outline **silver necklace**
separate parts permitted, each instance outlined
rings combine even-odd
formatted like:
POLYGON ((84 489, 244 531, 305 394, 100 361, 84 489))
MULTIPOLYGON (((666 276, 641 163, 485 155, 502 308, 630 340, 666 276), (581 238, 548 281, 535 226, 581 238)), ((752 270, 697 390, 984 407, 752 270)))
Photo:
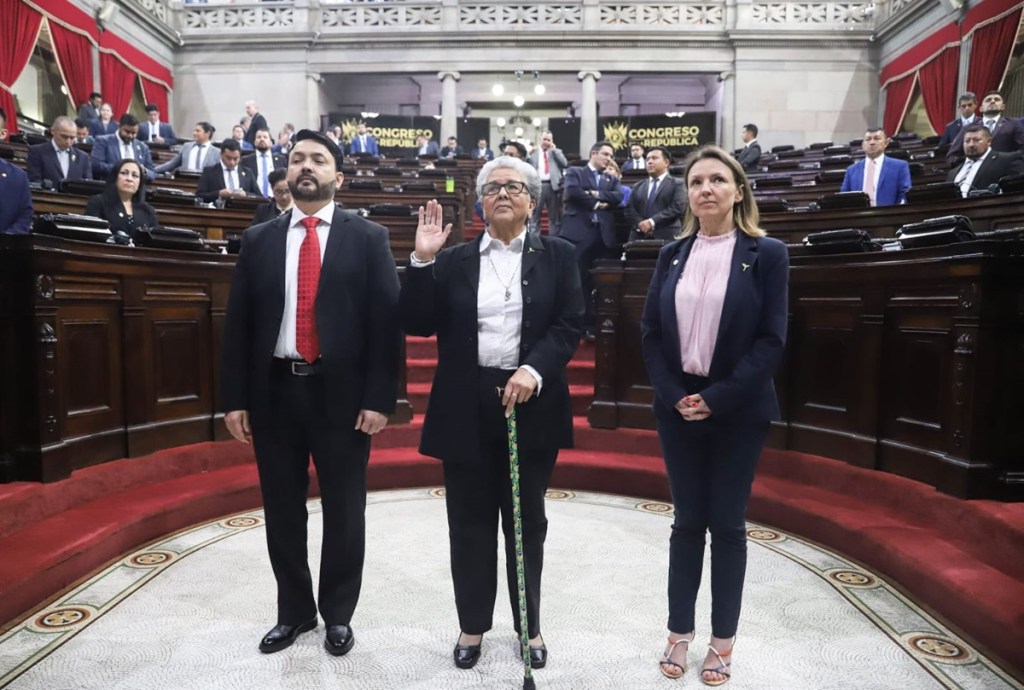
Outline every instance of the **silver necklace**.
POLYGON ((488 252, 487 259, 492 269, 500 284, 505 288, 504 295, 504 299, 506 302, 511 300, 511 286, 519 269, 519 264, 515 266, 511 276, 507 281, 502 278, 496 267, 490 254, 488 252))

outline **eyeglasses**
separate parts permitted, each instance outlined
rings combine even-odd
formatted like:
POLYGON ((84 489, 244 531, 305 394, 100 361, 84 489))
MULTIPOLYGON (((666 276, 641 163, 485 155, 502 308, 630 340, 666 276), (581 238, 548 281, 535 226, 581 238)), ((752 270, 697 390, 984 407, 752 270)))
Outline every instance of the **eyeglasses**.
POLYGON ((490 182, 483 184, 481 190, 483 196, 489 197, 498 195, 503 188, 509 196, 518 196, 524 193, 527 188, 526 184, 516 181, 510 181, 505 183, 494 182, 490 182))
POLYGON ((277 197, 285 197, 291 195, 290 189, 286 188, 286 189, 273 189, 273 195, 277 197))

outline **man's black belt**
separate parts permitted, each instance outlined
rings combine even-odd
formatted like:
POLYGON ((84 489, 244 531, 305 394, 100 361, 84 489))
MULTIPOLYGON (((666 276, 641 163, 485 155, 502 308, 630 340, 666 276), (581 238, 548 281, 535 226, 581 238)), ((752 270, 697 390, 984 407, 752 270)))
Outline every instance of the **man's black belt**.
POLYGON ((318 358, 314 363, 309 363, 303 360, 294 360, 274 357, 274 367, 283 372, 298 376, 310 376, 322 373, 322 361, 318 358))

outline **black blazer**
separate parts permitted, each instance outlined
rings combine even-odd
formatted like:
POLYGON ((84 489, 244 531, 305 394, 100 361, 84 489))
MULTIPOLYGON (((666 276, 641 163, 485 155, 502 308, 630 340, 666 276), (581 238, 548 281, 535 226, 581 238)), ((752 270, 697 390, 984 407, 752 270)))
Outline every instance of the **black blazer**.
POLYGON ((646 239, 658 239, 670 241, 682 230, 682 217, 687 205, 685 187, 681 181, 667 175, 657 189, 652 208, 652 214, 648 215, 647 210, 648 191, 652 180, 648 178, 634 185, 629 202, 625 209, 625 216, 630 229, 629 240, 646 239), (641 236, 636 229, 638 223, 648 218, 654 219, 655 224, 653 236, 641 236))
MULTIPOLYGON (((397 310, 399 283, 385 228, 336 207, 324 255, 315 306, 328 415, 334 425, 351 429, 361 408, 391 415, 396 405, 400 346, 400 330, 397 310)), ((223 411, 248 410, 254 432, 270 422, 270 381, 272 361, 284 309, 286 245, 290 214, 246 229, 231 286, 223 333, 221 376, 221 404, 223 411)))
MULTIPOLYGON (((1006 153, 1024 151, 1024 124, 1015 118, 1010 118, 1003 114, 995 125, 990 145, 993 150, 1006 153)), ((966 157, 963 150, 964 129, 961 129, 954 139, 946 156, 947 161, 951 167, 961 165, 966 157)), ((978 122, 984 123, 984 118, 980 117, 978 122)))
MULTIPOLYGON (((479 241, 472 241, 439 252, 433 265, 421 268, 408 267, 401 293, 401 318, 407 333, 423 336, 437 334, 438 364, 429 399, 419 452, 449 462, 478 462, 478 337, 477 294, 480 271, 479 241)), ((572 245, 560 238, 526 234, 521 268, 523 307, 519 365, 532 365, 543 378, 541 394, 516 407, 520 448, 567 448, 573 444, 572 410, 565 369, 580 341, 584 308, 583 297, 572 245)), ((522 461, 529 462, 529 452, 522 454, 522 461)))
MULTIPOLYGON (((963 124, 962 118, 958 117, 946 125, 946 126, 938 144, 939 146, 950 145, 957 137, 964 125, 963 124)), ((971 124, 981 122, 982 118, 976 114, 971 124)))
POLYGON ((255 137, 258 131, 262 129, 270 129, 265 118, 261 113, 258 112, 252 116, 249 128, 245 131, 244 140, 246 141, 254 146, 255 142, 255 137))
POLYGON ((595 182, 595 176, 589 166, 575 166, 565 169, 563 177, 563 188, 564 210, 561 231, 562 236, 576 244, 590 244, 596 241, 602 241, 605 247, 611 249, 621 246, 616 237, 614 223, 614 209, 622 202, 623 192, 618 181, 606 173, 601 172, 599 187, 595 182), (593 210, 596 202, 608 203, 608 209, 593 210), (599 191, 599 197, 590 196, 589 192, 595 189, 599 191))
MULTIPOLYGON (((253 225, 257 225, 274 219, 281 215, 276 205, 276 201, 272 200, 260 205, 256 210, 253 221, 253 225)), ((286 213, 290 214, 290 209, 286 213)))
POLYGON ((745 171, 758 170, 762 153, 762 149, 755 139, 750 145, 743 148, 738 155, 737 160, 745 171))
POLYGON ((41 182, 45 180, 51 181, 55 186, 64 179, 73 180, 93 180, 92 163, 88 154, 74 147, 69 150, 70 156, 68 174, 66 179, 63 174, 54 149, 50 141, 28 147, 27 166, 27 171, 30 182, 41 182))
MULTIPOLYGON (((200 197, 203 201, 208 203, 217 199, 221 190, 225 189, 223 166, 219 163, 204 168, 197 184, 196 196, 200 197)), ((248 169, 240 165, 235 167, 238 175, 239 188, 251 195, 262 196, 257 186, 255 175, 251 174, 248 169)))
POLYGON ((641 318, 642 350, 647 370, 655 392, 654 411, 662 417, 676 415, 674 404, 690 393, 700 393, 713 414, 708 420, 751 422, 766 422, 778 419, 780 414, 772 377, 781 359, 785 345, 788 314, 788 254, 784 243, 772 238, 753 238, 739 232, 734 250, 718 335, 709 373, 709 385, 701 391, 688 390, 684 385, 675 301, 675 290, 695 240, 695 234, 665 245, 660 252, 641 318))
MULTIPOLYGON (((1024 163, 1020 154, 991 151, 979 167, 972 182, 971 189, 984 189, 997 182, 1003 177, 1019 174, 1024 171, 1024 163)), ((963 164, 948 173, 946 181, 953 182, 962 169, 963 164)))
POLYGON ((84 214, 108 220, 112 234, 121 231, 133 238, 138 229, 146 227, 151 228, 159 227, 156 210, 145 202, 134 203, 133 216, 128 216, 120 200, 113 204, 108 204, 103 194, 99 194, 89 197, 84 214))

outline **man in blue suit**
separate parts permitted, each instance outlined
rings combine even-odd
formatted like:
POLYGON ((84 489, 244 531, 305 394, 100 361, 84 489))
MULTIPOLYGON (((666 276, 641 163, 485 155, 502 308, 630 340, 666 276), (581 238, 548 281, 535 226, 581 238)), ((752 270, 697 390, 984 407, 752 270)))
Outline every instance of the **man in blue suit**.
POLYGON ((50 142, 46 142, 29 147, 27 161, 27 174, 30 182, 56 188, 62 180, 92 180, 92 169, 90 156, 74 147, 77 134, 75 123, 68 116, 60 116, 54 120, 50 128, 52 138, 50 142))
POLYGON ((884 152, 889 142, 889 138, 881 128, 871 128, 865 134, 861 145, 867 157, 855 163, 847 169, 840 192, 862 191, 868 194, 872 206, 898 205, 906 202, 906 193, 911 185, 909 166, 906 161, 884 156, 884 152))
POLYGON ((438 145, 435 141, 431 140, 425 135, 419 135, 416 139, 416 155, 421 156, 429 155, 438 156, 439 154, 439 149, 438 145))
POLYGON ((563 195, 565 207, 561 225, 561 237, 573 243, 585 299, 585 326, 587 339, 593 339, 595 332, 595 315, 592 296, 592 283, 589 271, 596 260, 617 250, 620 246, 615 237, 614 212, 623 199, 622 189, 617 180, 605 172, 609 162, 613 160, 614 149, 608 141, 599 141, 592 146, 588 165, 581 167, 568 167, 563 174, 563 195))
POLYGON ((357 123, 357 132, 350 142, 349 147, 349 155, 368 154, 375 156, 379 156, 379 150, 378 143, 373 134, 369 133, 364 122, 357 123))
POLYGON ((160 112, 158 106, 151 103, 146 105, 145 109, 147 113, 147 121, 140 124, 138 138, 145 143, 176 144, 177 140, 176 136, 170 124, 165 122, 160 122, 160 112))
MULTIPOLYGON (((0 206, 0 234, 28 234, 31 230, 33 210, 28 178, 24 171, 0 157, 0 198, 3 202, 0 206)), ((0 107, 0 141, 7 141, 6 112, 0 107)))
POLYGON ((139 122, 134 116, 126 113, 120 117, 118 130, 115 134, 99 136, 95 140, 92 151, 93 165, 93 174, 96 179, 105 179, 108 174, 122 158, 130 158, 136 160, 145 170, 148 181, 156 178, 156 174, 150 151, 147 145, 137 140, 139 129, 139 122))

